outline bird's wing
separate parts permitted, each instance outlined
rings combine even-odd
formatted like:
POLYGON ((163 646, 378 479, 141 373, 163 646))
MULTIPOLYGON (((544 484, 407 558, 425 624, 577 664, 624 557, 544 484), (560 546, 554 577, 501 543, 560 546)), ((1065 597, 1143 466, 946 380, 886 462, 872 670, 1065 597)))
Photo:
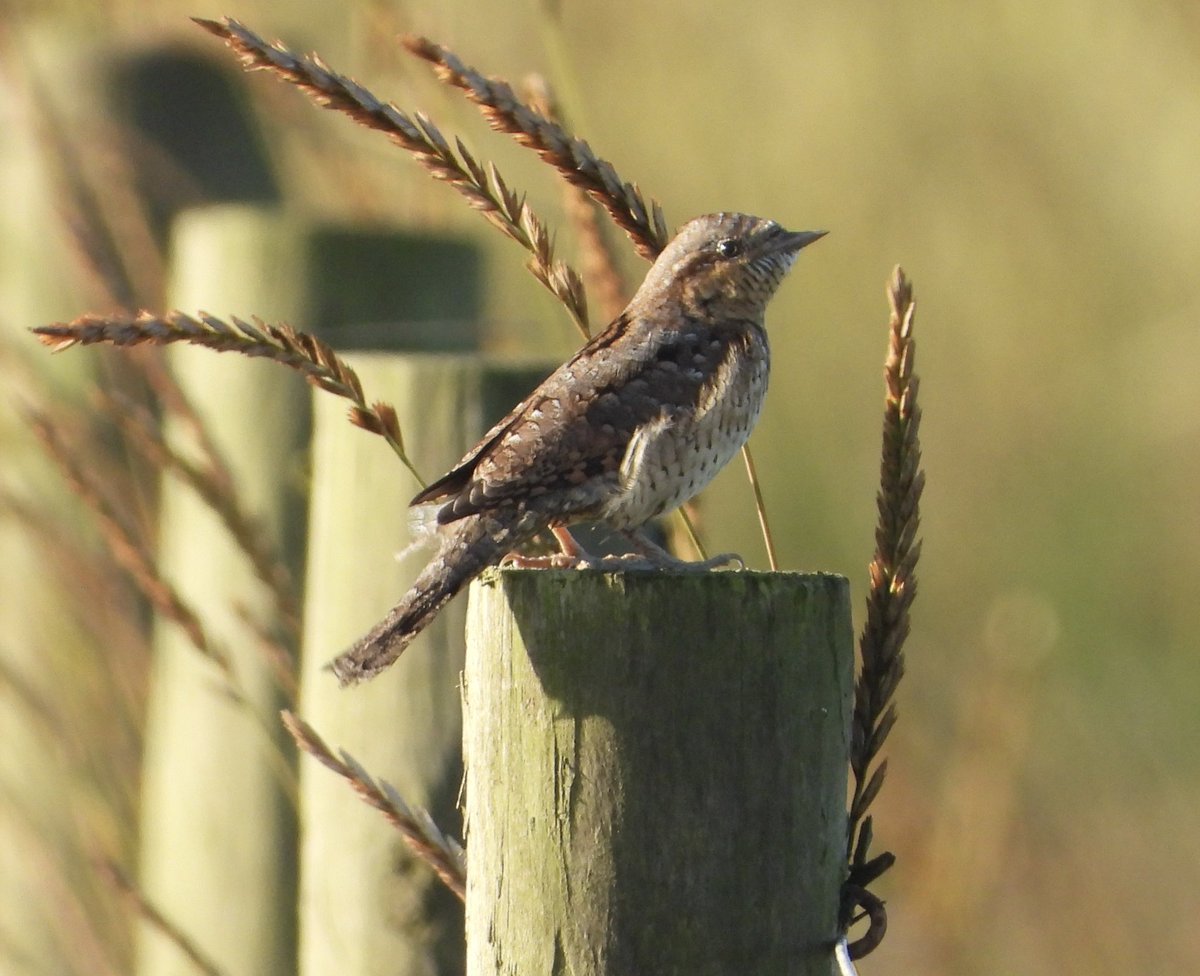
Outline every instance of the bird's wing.
POLYGON ((545 390, 558 386, 562 381, 562 374, 599 349, 611 343, 627 327, 623 314, 613 321, 607 328, 578 350, 572 358, 543 381, 535 390, 485 433, 478 443, 468 451, 450 471, 427 486, 409 502, 412 507, 450 499, 464 491, 472 481, 477 467, 483 457, 495 448, 512 429, 520 425, 546 398, 545 390))
POLYGON ((477 464, 483 454, 493 448, 504 435, 522 416, 537 395, 537 390, 521 402, 507 415, 490 429, 481 439, 451 470, 427 486, 408 503, 413 507, 446 500, 462 492, 470 482, 477 464))
POLYGON ((679 328, 663 328, 643 318, 633 325, 622 316, 557 370, 483 438, 456 467, 413 499, 416 504, 444 501, 437 520, 443 524, 519 500, 550 515, 586 516, 620 487, 620 467, 638 430, 649 424, 672 424, 679 412, 695 406, 737 340, 736 330, 720 337, 679 328))

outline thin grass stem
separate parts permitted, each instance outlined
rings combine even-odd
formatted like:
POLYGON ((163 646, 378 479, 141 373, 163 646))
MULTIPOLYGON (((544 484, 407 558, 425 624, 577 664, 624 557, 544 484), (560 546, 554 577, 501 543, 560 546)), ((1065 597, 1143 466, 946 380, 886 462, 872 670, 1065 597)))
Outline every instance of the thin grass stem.
POLYGON ((756 510, 768 558, 769 567, 772 572, 778 571, 779 567, 777 555, 772 532, 769 525, 766 509, 751 449, 748 443, 743 445, 741 453, 744 460, 748 478, 754 495, 756 510))
POLYGON ((388 783, 374 780, 353 757, 343 750, 337 756, 311 726, 292 712, 284 711, 282 717, 283 723, 299 748, 348 782, 363 801, 381 813, 397 829, 416 856, 425 861, 460 900, 465 900, 466 871, 465 854, 460 845, 443 834, 426 811, 410 807, 388 783))

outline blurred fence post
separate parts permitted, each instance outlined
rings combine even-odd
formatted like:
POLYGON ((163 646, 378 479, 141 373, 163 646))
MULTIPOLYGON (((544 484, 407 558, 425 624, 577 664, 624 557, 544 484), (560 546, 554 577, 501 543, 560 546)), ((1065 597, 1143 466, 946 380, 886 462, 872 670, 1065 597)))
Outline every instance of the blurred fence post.
MULTIPOLYGON (((168 485, 163 493, 163 567, 203 612, 210 629, 233 659, 236 684, 232 690, 213 666, 177 643, 182 639, 169 624, 162 629, 149 717, 143 808, 143 885, 151 899, 229 974, 296 971, 295 922, 302 923, 300 958, 307 960, 347 923, 387 932, 395 951, 372 961, 390 972, 436 972, 441 955, 462 955, 461 908, 450 899, 430 899, 424 869, 407 876, 399 850, 381 864, 372 846, 338 848, 344 807, 360 812, 352 792, 322 770, 305 768, 296 790, 290 743, 280 741, 277 709, 287 702, 234 606, 270 616, 246 562, 203 504, 182 487, 168 485), (303 844, 303 899, 297 912, 295 879, 298 844, 293 816, 298 803, 303 844), (373 900, 357 901, 363 874, 382 868, 373 900), (399 902, 410 907, 403 926, 395 926, 399 902), (323 801, 331 793, 334 810, 328 816, 323 801)), ((189 213, 176 225, 173 306, 260 317, 322 334, 341 349, 381 341, 381 323, 417 316, 411 332, 433 334, 448 348, 474 344, 478 313, 477 259, 473 248, 427 235, 321 227, 275 213, 230 207, 189 213), (424 275, 433 275, 449 298, 431 303, 424 275)), ((308 431, 309 398, 298 377, 277 366, 183 348, 174 359, 182 381, 229 461, 244 503, 291 543, 294 567, 303 517, 295 497, 305 475, 302 454, 308 431)), ((427 684, 409 680, 375 710, 335 688, 329 676, 314 677, 304 711, 326 735, 325 712, 350 719, 348 738, 415 718, 412 737, 391 743, 383 769, 423 803, 450 787, 443 807, 451 812, 461 770, 457 680, 462 652, 437 661, 427 684)), ((326 521, 326 484, 343 479, 347 469, 324 455, 348 446, 352 487, 338 483, 332 509, 371 515, 373 502, 397 490, 405 500, 411 492, 407 474, 382 441, 346 424, 346 402, 320 394, 312 560, 312 613, 319 621, 329 609, 321 569, 346 555, 361 561, 350 592, 371 592, 363 579, 385 577, 392 550, 404 542, 403 527, 383 535, 379 519, 357 541, 326 521), (377 544, 378 566, 356 547, 377 544)), ((472 361, 466 382, 441 382, 438 359, 399 404, 402 418, 430 434, 413 436, 414 457, 453 454, 454 441, 477 434, 488 408, 478 401, 518 399, 534 381, 526 371, 491 371, 472 361)), ((180 954, 160 936, 146 928, 139 947, 142 972, 172 972, 180 954)), ((395 358, 363 356, 364 381, 370 394, 390 399, 395 358)), ((318 660, 334 646, 311 635, 306 638, 318 660)), ((351 973, 343 946, 335 946, 333 969, 351 973)), ((334 611, 352 615, 362 603, 335 598, 334 611)), ((396 838, 381 820, 368 827, 394 845, 396 838)))
MULTIPOLYGON (((0 290, 5 296, 4 320, 15 328, 74 318, 103 294, 102 309, 160 305, 162 270, 154 234, 143 222, 147 187, 169 187, 175 212, 186 205, 227 199, 250 179, 257 180, 256 198, 270 197, 273 185, 261 142, 237 140, 217 178, 182 190, 178 155, 158 140, 153 120, 127 114, 123 95, 152 94, 187 128, 194 149, 207 149, 245 119, 233 69, 215 69, 174 45, 121 45, 75 17, 65 16, 13 22, 6 46, 12 70, 0 110, 3 118, 0 290), (180 87, 168 75, 180 65, 188 72, 180 87), (122 89, 123 75, 139 87, 122 89), (151 69, 138 77, 143 57, 151 69)), ((6 766, 25 767, 10 792, 7 768, 0 772, 0 792, 13 796, 26 835, 0 861, 0 914, 4 919, 5 957, 44 972, 66 972, 86 950, 92 967, 130 968, 129 913, 94 866, 98 857, 123 858, 136 847, 136 818, 122 804, 136 805, 138 749, 128 745, 128 755, 104 754, 100 763, 73 757, 74 769, 63 770, 43 740, 37 762, 27 745, 28 712, 0 730, 6 766)), ((8 524, 0 540, 0 576, 4 613, 0 669, 24 703, 52 703, 43 726, 61 747, 101 751, 115 723, 141 731, 140 690, 142 682, 141 657, 99 643, 104 612, 76 617, 84 596, 60 596, 63 583, 87 596, 87 585, 67 567, 41 565, 55 543, 8 524)), ((19 440, 12 444, 7 416, 0 420, 0 440, 11 480, 0 489, 86 552, 93 539, 77 525, 76 509, 62 506, 63 482, 37 485, 45 470, 19 440)), ((47 373, 32 391, 19 390, 21 376, 5 376, 14 401, 45 402, 53 425, 72 418, 58 406, 98 377, 102 385, 113 385, 112 370, 95 372, 100 358, 91 354, 51 361, 38 356, 29 370, 47 373)), ((185 162, 202 168, 213 156, 192 151, 185 162)), ((141 624, 135 612, 127 618, 131 631, 141 624)), ((33 349, 24 333, 16 348, 33 349)))
POLYGON ((853 651, 847 581, 841 577, 746 573, 687 574, 641 573, 615 574, 505 570, 486 573, 471 589, 465 678, 468 852, 467 932, 468 976, 561 972, 581 976, 745 976, 829 976, 843 871, 853 651))
MULTIPOLYGON (((427 808, 447 833, 458 834, 462 731, 459 686, 464 657, 465 598, 452 603, 385 674, 364 685, 342 690, 322 665, 378 620, 396 602, 430 554, 424 551, 395 559, 408 542, 407 503, 419 487, 383 441, 348 426, 343 405, 319 393, 315 394, 313 483, 301 713, 327 741, 353 755, 373 775, 394 785, 407 802, 427 808)), ((462 906, 426 866, 415 859, 392 827, 359 800, 347 784, 313 762, 302 764, 303 854, 300 973, 313 976, 334 972, 348 976, 462 974, 464 946, 462 906)), ((385 398, 397 408, 408 454, 426 478, 439 474, 545 375, 547 368, 498 366, 479 356, 361 353, 349 357, 369 394, 385 398)))
MULTIPOLYGON (((278 608, 215 512, 187 486, 168 477, 161 493, 160 568, 201 616, 207 631, 231 661, 232 682, 193 648, 176 624, 159 620, 145 734, 141 824, 141 884, 150 900, 230 976, 294 972, 295 878, 294 768, 276 714, 286 698, 245 615, 269 631, 278 626, 278 608)), ((193 348, 171 350, 173 371, 233 474, 235 494, 296 568, 302 548, 301 492, 308 421, 308 394, 302 379, 277 365, 193 348)), ((176 222, 169 293, 172 306, 288 320, 300 328, 309 326, 307 278, 319 272, 309 266, 303 223, 273 210, 230 206, 188 211, 176 222)), ((157 975, 193 973, 192 964, 152 926, 140 927, 138 972, 157 975)), ((168 430, 180 450, 195 450, 179 430, 168 430)))

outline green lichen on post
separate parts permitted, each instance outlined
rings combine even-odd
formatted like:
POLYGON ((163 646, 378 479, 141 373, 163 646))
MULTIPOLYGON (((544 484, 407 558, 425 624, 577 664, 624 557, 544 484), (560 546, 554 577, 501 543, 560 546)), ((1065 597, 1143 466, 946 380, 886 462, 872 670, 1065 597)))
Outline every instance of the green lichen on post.
POLYGON ((569 972, 578 976, 640 972, 661 974, 828 973, 843 866, 846 774, 852 681, 852 642, 847 582, 840 577, 749 573, 699 574, 504 571, 487 573, 473 588, 468 623, 465 741, 468 767, 468 972, 479 975, 503 972, 569 972))

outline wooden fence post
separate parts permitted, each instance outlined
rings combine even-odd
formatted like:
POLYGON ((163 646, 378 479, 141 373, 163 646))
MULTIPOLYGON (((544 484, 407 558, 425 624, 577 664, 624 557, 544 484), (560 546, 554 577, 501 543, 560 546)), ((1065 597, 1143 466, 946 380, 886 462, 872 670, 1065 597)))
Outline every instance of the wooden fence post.
POLYGON ((698 574, 562 572, 491 570, 471 590, 465 687, 468 976, 561 972, 582 976, 777 976, 829 975, 844 868, 846 783, 852 690, 852 640, 847 583, 841 576, 743 573, 698 574))
MULTIPOLYGON (((313 479, 301 713, 327 741, 348 751, 375 776, 391 783, 409 803, 427 808, 444 830, 455 834, 461 777, 461 708, 459 685, 464 656, 465 598, 450 604, 389 672, 364 685, 343 690, 322 666, 387 612, 431 555, 424 550, 395 559, 408 544, 407 502, 419 488, 382 439, 357 431, 346 422, 344 403, 317 392, 314 403, 313 479)), ((336 972, 342 976, 430 976, 463 973, 462 908, 430 870, 411 855, 396 831, 330 772, 307 760, 302 766, 302 869, 300 973, 315 976, 336 972)), ((426 478, 438 475, 546 374, 550 368, 498 366, 478 356, 359 353, 348 357, 370 395, 385 398, 397 408, 409 456, 426 478)))
MULTIPOLYGON (((381 862, 375 837, 399 843, 385 822, 373 822, 348 846, 343 823, 364 811, 346 786, 321 769, 302 768, 299 790, 288 795, 290 742, 282 741, 277 709, 284 704, 252 634, 230 609, 236 603, 255 608, 256 580, 212 515, 188 490, 168 484, 163 495, 163 564, 172 579, 198 604, 225 651, 233 653, 245 704, 230 702, 213 667, 184 647, 170 625, 163 630, 148 723, 143 812, 142 881, 152 899, 231 975, 301 971, 423 974, 455 971, 438 956, 448 944, 461 961, 461 908, 430 897, 423 868, 408 870, 392 848, 381 862), (355 948, 382 944, 388 951, 360 958, 355 948), (299 805, 299 840, 291 817, 299 805), (298 860, 303 889, 293 887, 298 860)), ((173 305, 287 322, 325 337, 340 350, 387 336, 377 324, 419 314, 417 327, 391 326, 392 343, 400 347, 406 334, 433 335, 445 349, 474 344, 478 315, 477 257, 472 247, 424 235, 314 225, 298 217, 240 206, 187 214, 177 228, 173 305), (428 296, 434 267, 451 298, 433 307, 428 296), (436 326, 427 322, 434 307, 445 317, 436 326)), ((390 555, 405 544, 404 503, 415 488, 384 442, 347 424, 345 401, 319 393, 305 643, 312 670, 355 634, 322 635, 327 619, 365 630, 378 608, 362 600, 395 564, 390 555), (356 562, 349 580, 326 575, 341 558, 356 562)), ((274 365, 195 349, 178 349, 181 378, 229 459, 248 506, 278 531, 300 535, 301 508, 286 501, 302 482, 311 403, 300 378, 274 365)), ((325 734, 349 747, 364 733, 385 748, 379 770, 411 788, 416 803, 448 791, 444 806, 452 810, 461 768, 456 745, 460 737, 457 678, 462 656, 431 663, 426 682, 393 683, 382 700, 346 695, 327 674, 304 674, 301 711, 325 734), (399 727, 412 725, 411 738, 379 738, 378 729, 399 727), (342 737, 338 717, 352 730, 342 737)), ((407 381, 410 390, 396 401, 415 458, 431 467, 455 460, 458 440, 468 441, 487 427, 487 410, 502 410, 526 393, 538 377, 521 371, 515 387, 475 363, 475 383, 441 383, 437 366, 414 380, 397 356, 354 356, 369 394, 390 400, 407 381)), ((187 962, 157 933, 144 931, 139 949, 141 972, 163 973, 187 962)))
MULTIPOLYGON (((271 625, 276 608, 241 550, 211 509, 188 487, 168 477, 161 493, 160 567, 201 616, 211 636, 231 659, 237 701, 217 668, 197 652, 174 623, 157 623, 151 691, 146 722, 140 833, 140 878, 149 898, 230 976, 285 974, 295 972, 295 840, 293 772, 277 714, 284 699, 254 631, 238 611, 271 625)), ((275 364, 193 348, 175 348, 171 357, 178 379, 229 464, 239 498, 296 565, 302 539, 299 498, 308 421, 307 389, 301 380, 275 364)), ((288 320, 305 328, 306 261, 301 221, 262 208, 227 206, 187 212, 176 224, 170 297, 176 307, 288 320)), ((138 941, 138 973, 191 975, 194 967, 162 933, 143 923, 138 941)))

